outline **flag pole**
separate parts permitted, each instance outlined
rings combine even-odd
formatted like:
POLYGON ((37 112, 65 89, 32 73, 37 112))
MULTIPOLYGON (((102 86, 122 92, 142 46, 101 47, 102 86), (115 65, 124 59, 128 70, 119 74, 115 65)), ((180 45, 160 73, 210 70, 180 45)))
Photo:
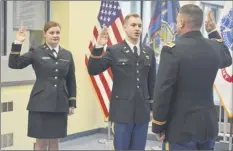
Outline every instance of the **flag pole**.
MULTIPOLYGON (((230 125, 230 132, 229 145, 229 150, 232 150, 232 142, 233 138, 232 138, 233 124, 233 117, 230 117, 231 122, 230 125)), ((232 101, 231 99, 232 105, 232 110, 233 108, 233 84, 232 87, 232 101)), ((232 60, 233 62, 233 57, 232 60)))
POLYGON ((232 150, 232 130, 233 130, 232 126, 233 122, 232 118, 230 118, 231 122, 230 123, 230 130, 229 143, 229 150, 232 150))
POLYGON ((108 141, 112 142, 111 133, 111 123, 112 122, 108 121, 108 141))
MULTIPOLYGON (((232 150, 232 142, 233 138, 232 138, 233 124, 233 117, 228 118, 231 120, 230 123, 230 130, 229 143, 229 150, 232 150)), ((231 100, 232 102, 232 110, 233 108, 233 100, 231 100)), ((233 93, 233 85, 232 87, 232 95, 233 93)), ((233 58, 232 59, 233 61, 233 58)))
POLYGON ((100 139, 98 142, 101 144, 109 144, 113 143, 113 141, 111 135, 111 124, 112 126, 111 121, 110 121, 107 119, 109 118, 105 119, 105 121, 103 121, 108 123, 107 128, 107 139, 100 139))

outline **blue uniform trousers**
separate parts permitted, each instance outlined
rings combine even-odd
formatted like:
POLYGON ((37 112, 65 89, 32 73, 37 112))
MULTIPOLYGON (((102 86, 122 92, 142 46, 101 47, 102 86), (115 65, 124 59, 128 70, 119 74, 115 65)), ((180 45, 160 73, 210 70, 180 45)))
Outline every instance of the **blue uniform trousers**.
POLYGON ((211 140, 201 141, 191 141, 180 144, 181 143, 177 144, 169 143, 168 141, 164 141, 162 147, 163 150, 214 150, 215 143, 215 139, 209 139, 211 140))
POLYGON ((112 128, 114 135, 113 146, 115 150, 144 150, 146 145, 147 136, 148 130, 148 123, 142 124, 124 123, 114 123, 112 124, 112 128))

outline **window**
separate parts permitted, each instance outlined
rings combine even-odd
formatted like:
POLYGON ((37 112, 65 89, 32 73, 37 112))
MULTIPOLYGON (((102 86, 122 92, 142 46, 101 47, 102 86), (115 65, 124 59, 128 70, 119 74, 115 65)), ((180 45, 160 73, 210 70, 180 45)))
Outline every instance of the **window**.
POLYGON ((143 26, 143 30, 142 37, 144 38, 146 34, 148 31, 149 26, 151 19, 152 16, 156 7, 156 1, 142 1, 142 16, 143 26))
POLYGON ((6 85, 14 85, 17 83, 21 84, 26 83, 31 83, 35 80, 35 76, 31 66, 28 67, 22 70, 13 70, 8 67, 8 58, 10 51, 12 42, 15 40, 15 35, 18 29, 22 26, 26 27, 28 30, 27 35, 22 47, 21 54, 28 52, 30 47, 35 47, 41 44, 43 40, 43 27, 45 23, 49 20, 49 2, 45 1, 1 1, 1 15, 4 19, 4 23, 1 24, 2 29, 1 38, 1 44, 1 59, 1 84, 6 85))
POLYGON ((144 37, 147 32, 147 31, 150 21, 152 15, 155 7, 156 1, 119 1, 122 11, 124 18, 127 14, 132 13, 136 13, 140 15, 142 19, 143 25, 142 37, 144 37))
POLYGON ((122 13, 124 17, 128 14, 131 13, 136 13, 140 14, 141 12, 141 1, 119 1, 119 3, 121 7, 122 13))

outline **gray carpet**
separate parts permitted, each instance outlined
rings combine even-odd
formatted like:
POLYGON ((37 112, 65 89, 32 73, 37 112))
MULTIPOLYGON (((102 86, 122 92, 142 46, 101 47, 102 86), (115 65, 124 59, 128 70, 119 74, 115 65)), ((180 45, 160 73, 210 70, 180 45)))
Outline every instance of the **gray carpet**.
MULTIPOLYGON (((107 138, 106 134, 103 134, 99 133, 97 134, 96 134, 79 138, 76 139, 63 142, 60 143, 60 149, 63 150, 113 150, 113 146, 112 142, 103 143, 105 139, 106 138, 107 138)), ((153 147, 153 150, 161 150, 161 143, 156 141, 149 141, 149 140, 147 141, 146 150, 152 150, 153 147)))

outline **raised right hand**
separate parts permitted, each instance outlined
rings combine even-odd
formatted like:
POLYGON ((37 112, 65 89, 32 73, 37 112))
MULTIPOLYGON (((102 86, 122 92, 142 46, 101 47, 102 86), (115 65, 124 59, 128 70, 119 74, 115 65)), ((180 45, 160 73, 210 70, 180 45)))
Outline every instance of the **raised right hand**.
POLYGON ((100 45, 104 46, 107 42, 108 40, 109 35, 108 34, 107 27, 104 27, 101 31, 97 39, 97 44, 100 45))
POLYGON ((26 38, 26 28, 24 27, 20 27, 16 34, 16 39, 17 41, 24 42, 24 41, 26 38))

